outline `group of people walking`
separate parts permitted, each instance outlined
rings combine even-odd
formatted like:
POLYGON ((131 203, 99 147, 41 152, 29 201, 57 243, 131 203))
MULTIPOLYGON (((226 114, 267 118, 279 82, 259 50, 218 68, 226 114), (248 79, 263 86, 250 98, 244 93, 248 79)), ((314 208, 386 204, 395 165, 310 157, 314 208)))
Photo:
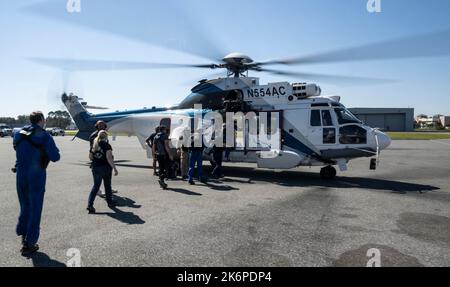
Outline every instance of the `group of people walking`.
MULTIPOLYGON (((196 172, 198 181, 202 183, 207 183, 207 178, 203 172, 203 157, 205 148, 202 139, 195 138, 202 135, 198 133, 191 134, 188 129, 183 129, 177 140, 177 146, 172 148, 170 139, 169 138, 170 132, 168 128, 164 126, 158 126, 154 133, 150 135, 146 141, 147 144, 152 151, 153 161, 153 167, 154 175, 159 177, 159 183, 162 189, 167 189, 166 179, 174 179, 179 175, 182 180, 187 180, 190 185, 195 185, 194 177, 196 172), (186 141, 186 137, 190 137, 190 141, 186 141), (194 143, 201 143, 198 146, 194 143)), ((211 175, 214 179, 222 177, 223 148, 214 146, 211 152, 213 154, 212 161, 214 168, 211 175)))
MULTIPOLYGON (((40 224, 43 205, 46 181, 46 170, 49 162, 56 162, 60 160, 60 153, 51 135, 45 131, 45 118, 42 112, 33 112, 30 116, 31 125, 25 127, 19 132, 15 134, 13 144, 16 151, 16 164, 12 171, 16 173, 18 199, 20 204, 20 214, 16 230, 17 235, 21 237, 22 243, 21 253, 25 256, 30 256, 40 248, 37 244, 40 233, 40 224)), ((191 186, 195 184, 194 178, 196 170, 198 182, 207 183, 207 179, 203 172, 203 165, 204 145, 196 146, 196 141, 203 143, 202 139, 194 138, 202 135, 198 133, 192 135, 190 131, 185 130, 180 137, 176 147, 172 147, 169 137, 170 133, 168 127, 159 126, 146 142, 152 151, 154 175, 158 175, 161 188, 168 189, 166 178, 176 178, 178 172, 182 179, 188 181, 191 186), (190 145, 186 144, 185 138, 191 136, 190 145)), ((107 125, 104 121, 98 121, 95 126, 96 130, 90 137, 90 147, 89 152, 90 166, 93 178, 93 186, 89 194, 87 209, 89 214, 95 213, 94 202, 99 193, 102 182, 104 185, 105 199, 109 208, 114 208, 118 203, 113 200, 112 177, 119 174, 114 161, 113 149, 108 140, 107 125)), ((222 177, 222 165, 224 149, 216 145, 211 149, 213 168, 211 176, 216 179, 222 177)))

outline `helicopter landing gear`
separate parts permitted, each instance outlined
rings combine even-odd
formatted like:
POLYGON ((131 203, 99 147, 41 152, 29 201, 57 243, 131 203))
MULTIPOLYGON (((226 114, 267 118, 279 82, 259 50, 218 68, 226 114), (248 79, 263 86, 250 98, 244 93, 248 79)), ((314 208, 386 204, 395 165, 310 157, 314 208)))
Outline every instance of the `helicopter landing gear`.
POLYGON ((336 169, 332 166, 328 166, 321 169, 320 174, 321 178, 327 180, 331 180, 335 178, 337 174, 337 173, 336 169))

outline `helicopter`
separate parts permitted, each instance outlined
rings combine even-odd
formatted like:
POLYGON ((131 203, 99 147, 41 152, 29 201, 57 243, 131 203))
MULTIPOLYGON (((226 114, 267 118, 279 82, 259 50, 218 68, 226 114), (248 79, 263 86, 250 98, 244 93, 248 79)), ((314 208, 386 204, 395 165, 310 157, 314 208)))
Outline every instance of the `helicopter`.
MULTIPOLYGON (((359 158, 370 158, 370 169, 377 169, 381 152, 390 146, 392 140, 386 133, 366 125, 354 116, 341 102, 341 96, 323 95, 319 85, 307 81, 320 82, 377 84, 392 83, 392 80, 305 73, 269 68, 269 66, 282 66, 415 58, 445 56, 450 54, 450 30, 417 35, 297 57, 264 61, 254 61, 250 56, 240 53, 226 54, 194 27, 185 19, 173 27, 177 35, 169 35, 171 31, 163 33, 148 30, 142 35, 137 33, 140 27, 158 27, 160 23, 150 23, 145 21, 161 21, 165 14, 158 11, 140 9, 132 12, 127 3, 117 2, 117 9, 107 12, 94 5, 102 2, 94 0, 89 2, 93 11, 74 17, 68 17, 49 1, 29 7, 28 12, 54 20, 60 20, 81 26, 88 27, 156 45, 158 40, 181 36, 185 43, 179 47, 172 46, 166 41, 159 46, 212 60, 214 63, 191 64, 159 63, 49 58, 30 58, 33 62, 71 72, 110 70, 134 70, 180 68, 226 70, 226 77, 201 80, 181 103, 168 108, 156 108, 97 114, 90 113, 77 95, 66 90, 61 92, 63 102, 79 129, 77 137, 86 141, 93 131, 95 122, 101 119, 107 123, 112 134, 124 133, 137 136, 143 148, 147 150, 147 156, 152 155, 144 140, 160 125, 170 127, 172 139, 177 139, 181 125, 191 121, 191 131, 195 129, 195 114, 205 115, 210 112, 219 113, 224 120, 227 113, 242 113, 278 115, 279 120, 273 128, 266 123, 265 132, 272 135, 271 130, 279 130, 277 143, 272 145, 261 143, 249 148, 247 135, 250 124, 245 123, 233 129, 243 146, 230 148, 228 159, 232 162, 255 163, 259 168, 278 169, 289 169, 301 166, 322 166, 320 174, 323 179, 332 179, 337 175, 336 165, 342 171, 347 171, 349 161, 359 158), (251 77, 250 73, 266 73, 300 79, 297 83, 281 82, 260 84, 258 77, 251 77), (127 19, 133 19, 127 27, 117 22, 123 13, 131 13, 127 19)), ((167 6, 169 15, 173 18, 173 6, 167 6)), ((140 7, 144 7, 148 1, 137 1, 140 7)), ((212 127, 206 126, 205 131, 212 127)))
MULTIPOLYGON (((152 155, 144 140, 159 126, 163 125, 170 128, 170 138, 176 140, 179 135, 175 134, 184 121, 190 124, 199 105, 201 109, 200 114, 215 111, 224 119, 227 113, 277 114, 278 119, 265 124, 265 132, 268 137, 274 134, 272 130, 281 131, 275 141, 279 145, 263 145, 249 146, 249 139, 244 136, 250 133, 250 125, 245 123, 236 128, 236 132, 242 134, 241 138, 236 137, 228 156, 230 162, 256 163, 259 168, 277 169, 279 170, 295 168, 301 166, 324 166, 319 174, 325 179, 333 179, 338 172, 334 166, 338 165, 341 171, 346 171, 348 162, 353 159, 363 157, 371 157, 371 168, 376 169, 380 153, 390 145, 391 140, 387 134, 365 125, 358 119, 342 104, 339 96, 323 96, 320 88, 317 84, 280 82, 261 85, 258 78, 248 76, 248 70, 263 71, 259 65, 255 65, 249 56, 238 53, 233 53, 223 57, 223 63, 208 66, 212 69, 227 69, 227 77, 201 81, 192 89, 192 93, 179 104, 169 108, 157 108, 98 114, 94 115, 88 112, 86 106, 76 95, 63 93, 62 100, 80 130, 76 136, 86 141, 93 131, 94 123, 99 120, 107 122, 111 134, 125 133, 137 136, 143 148, 147 150, 147 156, 152 155), (244 144, 236 144, 240 139, 244 144)), ((210 158, 205 152, 205 160, 210 158)), ((206 131, 209 126, 204 126, 206 131)))

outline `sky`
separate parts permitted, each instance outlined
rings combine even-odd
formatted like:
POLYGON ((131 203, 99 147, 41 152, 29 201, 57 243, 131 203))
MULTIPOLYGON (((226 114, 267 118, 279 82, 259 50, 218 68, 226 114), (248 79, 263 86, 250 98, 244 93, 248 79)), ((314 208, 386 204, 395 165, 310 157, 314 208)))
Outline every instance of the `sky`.
MULTIPOLYGON (((0 0, 0 116, 15 116, 37 110, 48 111, 62 108, 57 99, 62 88, 60 70, 30 61, 34 57, 169 63, 210 64, 215 50, 225 55, 232 52, 242 52, 257 60, 264 60, 306 55, 402 37, 450 29, 450 0, 381 0, 381 13, 367 12, 367 0, 174 0, 81 0, 81 13, 67 13, 65 0, 0 0), (112 22, 102 21, 98 14, 109 15, 112 22), (90 25, 79 25, 80 19, 89 21, 90 25)), ((415 114, 450 114, 450 56, 443 57, 321 64, 305 64, 293 67, 276 67, 294 71, 391 79, 396 82, 379 85, 338 85, 317 81, 326 95, 340 95, 346 107, 376 107, 415 108, 415 114)), ((181 102, 200 79, 209 78, 218 71, 195 69, 155 69, 155 70, 78 72, 70 75, 69 89, 80 95, 91 105, 108 107, 112 111, 157 106, 169 106, 181 102)), ((261 77, 261 83, 286 81, 302 82, 301 78, 278 76, 258 73, 249 75, 261 77)))

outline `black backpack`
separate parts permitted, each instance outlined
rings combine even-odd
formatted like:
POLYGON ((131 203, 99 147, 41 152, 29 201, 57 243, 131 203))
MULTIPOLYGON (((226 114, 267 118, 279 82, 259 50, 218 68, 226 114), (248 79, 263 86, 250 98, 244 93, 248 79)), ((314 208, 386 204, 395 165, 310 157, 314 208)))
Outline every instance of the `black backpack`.
POLYGON ((154 143, 156 146, 156 154, 159 155, 164 155, 166 154, 165 145, 165 141, 167 138, 164 133, 159 133, 155 136, 154 143))
POLYGON ((99 150, 92 153, 93 157, 94 160, 92 161, 99 161, 103 160, 105 157, 106 156, 102 148, 99 149, 99 150))

